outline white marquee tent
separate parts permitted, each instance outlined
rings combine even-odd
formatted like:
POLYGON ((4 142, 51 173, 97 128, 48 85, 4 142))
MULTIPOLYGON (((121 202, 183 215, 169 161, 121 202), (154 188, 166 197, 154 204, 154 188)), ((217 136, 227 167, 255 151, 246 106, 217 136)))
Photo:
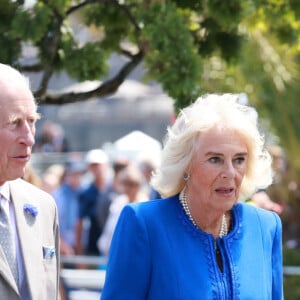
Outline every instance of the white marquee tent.
POLYGON ((109 145, 105 145, 104 148, 112 157, 116 157, 125 156, 129 158, 137 161, 141 159, 151 159, 157 162, 160 160, 160 156, 162 148, 161 143, 157 140, 146 134, 141 131, 136 130, 131 132, 115 141, 114 143, 109 145))

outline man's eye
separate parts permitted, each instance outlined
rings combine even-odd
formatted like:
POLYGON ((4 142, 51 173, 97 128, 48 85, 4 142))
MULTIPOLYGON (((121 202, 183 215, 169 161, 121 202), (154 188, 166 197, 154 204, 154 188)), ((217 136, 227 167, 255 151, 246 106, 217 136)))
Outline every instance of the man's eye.
POLYGON ((31 125, 35 125, 36 121, 36 118, 30 118, 26 121, 31 125))
POLYGON ((12 130, 18 128, 20 125, 22 121, 20 120, 22 119, 16 119, 12 120, 7 123, 7 127, 12 130))
POLYGON ((20 120, 18 119, 14 119, 16 120, 12 120, 9 124, 11 126, 17 127, 20 123, 20 120))

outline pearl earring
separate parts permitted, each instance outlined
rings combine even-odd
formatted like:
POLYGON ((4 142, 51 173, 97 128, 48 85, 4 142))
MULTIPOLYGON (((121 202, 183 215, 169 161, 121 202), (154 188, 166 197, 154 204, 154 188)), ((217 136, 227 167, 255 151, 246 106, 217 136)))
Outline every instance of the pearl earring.
POLYGON ((184 181, 188 181, 190 177, 190 174, 186 172, 185 172, 183 176, 184 181))

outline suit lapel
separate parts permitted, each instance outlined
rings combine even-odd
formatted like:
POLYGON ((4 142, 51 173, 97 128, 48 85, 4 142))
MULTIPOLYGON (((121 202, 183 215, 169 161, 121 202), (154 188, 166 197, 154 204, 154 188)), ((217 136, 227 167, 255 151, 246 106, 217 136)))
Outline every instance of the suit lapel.
POLYGON ((0 247, 0 273, 3 278, 8 282, 18 295, 19 292, 15 281, 10 268, 6 260, 5 254, 4 253, 2 249, 2 247, 0 247))
POLYGON ((38 203, 35 199, 36 197, 30 193, 26 193, 23 188, 18 188, 18 181, 13 181, 10 185, 10 191, 12 200, 14 205, 16 222, 17 231, 19 236, 20 248, 22 253, 24 266, 24 270, 29 288, 32 295, 35 289, 43 279, 39 275, 44 273, 41 268, 42 264, 40 263, 43 259, 42 247, 41 242, 42 239, 40 237, 42 233, 40 229, 38 216, 35 217, 28 213, 24 212, 24 204, 30 204, 34 206, 38 209, 38 203))

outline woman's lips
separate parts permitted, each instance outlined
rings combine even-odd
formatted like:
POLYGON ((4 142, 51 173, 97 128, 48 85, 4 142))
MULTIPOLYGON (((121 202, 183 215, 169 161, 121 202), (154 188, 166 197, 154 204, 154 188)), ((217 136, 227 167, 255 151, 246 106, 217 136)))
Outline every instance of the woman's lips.
POLYGON ((217 193, 221 193, 225 195, 230 195, 234 192, 234 188, 218 188, 215 190, 217 193))

